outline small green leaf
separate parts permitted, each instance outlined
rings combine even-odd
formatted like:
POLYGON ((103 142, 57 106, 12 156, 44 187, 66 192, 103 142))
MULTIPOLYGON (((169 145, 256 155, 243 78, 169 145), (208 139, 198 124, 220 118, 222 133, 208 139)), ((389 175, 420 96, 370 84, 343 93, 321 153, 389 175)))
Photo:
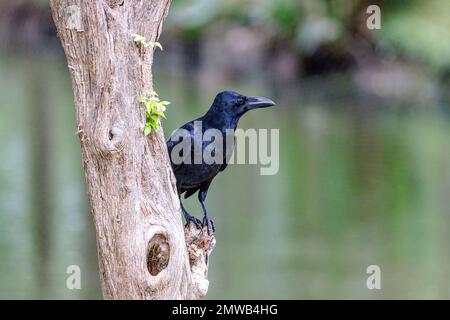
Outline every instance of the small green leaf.
POLYGON ((163 49, 162 45, 158 42, 154 42, 150 41, 149 43, 152 48, 159 48, 162 52, 163 50, 163 49))
POLYGON ((166 117, 164 113, 166 109, 166 106, 171 103, 168 101, 162 101, 158 98, 158 94, 152 90, 150 93, 145 96, 139 97, 139 102, 142 103, 145 108, 146 114, 146 125, 144 131, 144 133, 146 136, 151 133, 153 129, 157 129, 160 128, 161 118, 166 119, 166 117))
POLYGON ((146 126, 144 130, 145 137, 146 136, 147 136, 151 133, 152 129, 151 127, 147 126, 146 126))

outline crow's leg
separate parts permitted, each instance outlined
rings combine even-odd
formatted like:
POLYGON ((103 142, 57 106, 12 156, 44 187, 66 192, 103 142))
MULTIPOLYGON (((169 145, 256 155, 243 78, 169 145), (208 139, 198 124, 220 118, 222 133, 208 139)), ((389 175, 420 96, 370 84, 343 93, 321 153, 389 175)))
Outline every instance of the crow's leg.
POLYGON ((213 220, 209 218, 206 208, 204 203, 206 198, 207 193, 210 183, 210 181, 201 186, 198 194, 198 198, 203 210, 204 215, 203 220, 203 226, 207 225, 208 234, 213 234, 211 233, 215 232, 215 228, 213 220))
POLYGON ((177 193, 179 197, 180 206, 182 210, 182 212, 186 222, 186 224, 190 224, 188 223, 193 222, 197 227, 201 227, 202 225, 202 221, 201 221, 195 217, 189 214, 185 208, 181 200, 181 193, 180 195, 181 186, 178 182, 176 186, 177 190, 177 193))
POLYGON ((202 221, 192 215, 190 215, 184 207, 180 197, 180 204, 183 214, 184 217, 186 221, 186 224, 188 224, 191 222, 193 222, 197 227, 201 227, 202 225, 202 221))

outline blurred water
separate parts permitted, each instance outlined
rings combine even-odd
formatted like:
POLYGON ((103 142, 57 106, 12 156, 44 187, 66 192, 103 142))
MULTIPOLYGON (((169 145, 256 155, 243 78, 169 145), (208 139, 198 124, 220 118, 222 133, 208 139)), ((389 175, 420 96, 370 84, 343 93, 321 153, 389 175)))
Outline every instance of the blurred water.
MULTIPOLYGON (((232 165, 215 179, 208 195, 207 205, 217 227, 217 246, 211 259, 209 298, 450 298, 448 275, 450 263, 449 242, 450 166, 449 121, 440 114, 437 103, 402 111, 394 108, 382 111, 364 104, 362 99, 280 99, 278 107, 248 114, 241 122, 241 128, 280 128, 280 170, 276 176, 260 176, 257 165, 232 165), (380 265, 382 272, 382 290, 368 290, 366 268, 372 264, 380 265)), ((3 56, 0 60, 0 142, 2 146, 0 171, 0 298, 100 298, 94 235, 86 201, 70 82, 63 62, 51 59, 3 56), (82 267, 82 290, 66 290, 66 267, 73 264, 82 267)), ((155 85, 162 98, 172 101, 164 124, 166 136, 180 125, 204 112, 217 90, 229 88, 251 94, 270 95, 263 86, 241 83, 220 83, 201 90, 162 68, 156 68, 155 85)), ((194 197, 186 203, 189 210, 199 215, 201 211, 194 197)), ((320 85, 307 88, 321 94, 320 85)))

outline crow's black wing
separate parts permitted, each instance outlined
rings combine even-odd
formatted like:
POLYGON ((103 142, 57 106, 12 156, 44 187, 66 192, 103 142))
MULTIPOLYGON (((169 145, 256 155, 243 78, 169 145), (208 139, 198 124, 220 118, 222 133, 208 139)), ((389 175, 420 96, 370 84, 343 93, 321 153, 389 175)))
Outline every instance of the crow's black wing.
POLYGON ((185 199, 189 198, 191 196, 200 189, 200 186, 190 189, 187 191, 186 192, 184 196, 185 199))
POLYGON ((184 198, 187 199, 199 190, 202 190, 207 192, 210 185, 214 177, 212 177, 212 178, 206 181, 195 187, 191 188, 187 190, 186 191, 184 198))
POLYGON ((175 164, 172 159, 172 151, 174 147, 183 141, 183 139, 190 139, 191 147, 193 144, 194 127, 192 122, 190 122, 185 124, 174 132, 166 143, 168 148, 169 156, 172 166, 174 173, 177 169, 183 163, 186 158, 190 156, 190 152, 185 154, 179 154, 180 157, 182 157, 182 161, 178 161, 175 164))

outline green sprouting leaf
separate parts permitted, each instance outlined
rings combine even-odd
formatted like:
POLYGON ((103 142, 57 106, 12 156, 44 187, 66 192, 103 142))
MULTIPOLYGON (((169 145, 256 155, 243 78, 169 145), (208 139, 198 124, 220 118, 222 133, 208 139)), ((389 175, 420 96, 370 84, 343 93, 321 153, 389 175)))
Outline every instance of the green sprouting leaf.
POLYGON ((139 98, 139 102, 142 103, 145 108, 146 112, 146 123, 144 131, 144 134, 147 135, 151 133, 153 129, 157 129, 160 128, 160 119, 162 118, 166 119, 164 112, 166 110, 166 106, 171 103, 167 101, 160 101, 156 92, 153 91, 148 94, 139 98))
POLYGON ((154 42, 153 45, 154 49, 155 47, 161 49, 159 50, 163 51, 163 49, 162 45, 158 42, 154 42))
POLYGON ((162 45, 158 42, 149 41, 148 44, 153 48, 159 48, 162 52, 163 50, 163 49, 162 45))
POLYGON ((145 137, 146 136, 147 136, 151 133, 152 129, 152 127, 148 126, 146 126, 144 130, 145 137))
POLYGON ((145 37, 141 35, 137 34, 131 34, 135 43, 135 44, 141 48, 145 48, 152 47, 154 50, 154 48, 158 48, 161 50, 163 50, 163 48, 161 44, 159 42, 147 41, 145 37))
POLYGON ((148 42, 147 44, 145 37, 141 36, 143 35, 136 34, 132 34, 133 38, 133 40, 135 43, 137 45, 141 47, 146 47, 148 46, 148 42))

